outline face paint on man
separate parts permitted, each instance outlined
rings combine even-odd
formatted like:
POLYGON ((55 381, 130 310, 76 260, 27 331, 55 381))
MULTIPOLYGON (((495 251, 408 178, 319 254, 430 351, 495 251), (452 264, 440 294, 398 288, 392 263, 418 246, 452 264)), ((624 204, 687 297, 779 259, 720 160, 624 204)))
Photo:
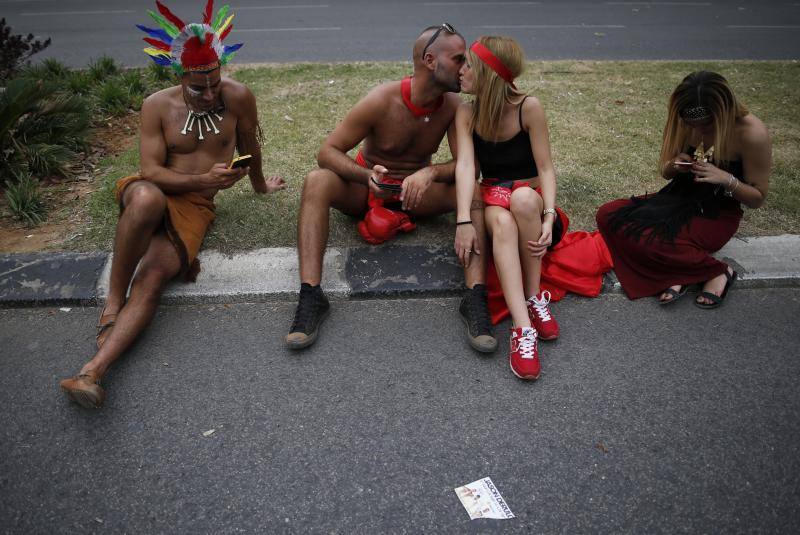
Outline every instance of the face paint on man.
POLYGON ((186 90, 187 92, 187 96, 193 99, 199 98, 202 94, 202 90, 198 90, 191 87, 187 87, 186 90))
POLYGON ((194 72, 186 74, 183 79, 183 84, 187 101, 195 108, 199 111, 208 111, 220 106, 219 96, 221 85, 221 78, 219 68, 209 73, 200 73, 194 72))

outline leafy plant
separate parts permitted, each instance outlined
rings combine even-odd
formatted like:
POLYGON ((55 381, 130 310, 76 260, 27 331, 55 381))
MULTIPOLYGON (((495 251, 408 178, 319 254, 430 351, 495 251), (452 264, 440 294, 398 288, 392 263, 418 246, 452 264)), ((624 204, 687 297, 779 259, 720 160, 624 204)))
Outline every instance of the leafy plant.
POLYGON ((56 59, 52 58, 48 58, 43 60, 41 64, 46 70, 48 74, 48 79, 55 79, 64 77, 68 75, 70 71, 68 67, 61 62, 56 59))
POLYGON ((171 68, 153 63, 151 62, 148 70, 151 78, 156 85, 163 86, 165 82, 171 83, 175 83, 175 72, 171 68))
POLYGON ((16 181, 8 182, 5 195, 10 211, 17 217, 25 221, 31 226, 40 224, 44 220, 45 211, 41 196, 37 182, 28 174, 22 176, 16 181))
POLYGON ((0 81, 6 80, 12 77, 25 63, 30 56, 43 50, 49 46, 51 42, 49 38, 44 41, 36 40, 32 33, 25 36, 15 34, 11 34, 11 28, 5 24, 5 17, 0 20, 0 81))
POLYGON ((121 78, 115 77, 108 79, 97 88, 96 96, 99 107, 104 111, 113 115, 122 115, 127 112, 131 103, 130 92, 121 78))
POLYGON ((119 72, 119 68, 111 57, 104 55, 97 59, 90 62, 88 69, 88 75, 94 80, 99 82, 104 80, 111 76, 115 75, 119 72))
POLYGON ((69 71, 68 75, 65 77, 66 87, 67 91, 80 95, 88 95, 94 87, 94 81, 83 71, 69 71))
POLYGON ((20 177, 31 173, 38 177, 54 175, 70 176, 77 157, 76 152, 85 147, 89 124, 89 115, 85 100, 79 96, 68 96, 58 92, 56 86, 51 83, 23 78, 17 78, 9 81, 5 89, 0 95, 0 174, 9 183, 11 177, 20 177))
POLYGON ((52 81, 58 83, 62 83, 69 73, 69 69, 62 63, 56 59, 48 58, 37 64, 25 66, 18 71, 17 77, 21 77, 30 78, 36 80, 43 80, 52 81))
POLYGON ((132 95, 143 95, 147 90, 147 86, 140 70, 137 69, 125 70, 121 75, 122 83, 128 88, 128 92, 132 95))

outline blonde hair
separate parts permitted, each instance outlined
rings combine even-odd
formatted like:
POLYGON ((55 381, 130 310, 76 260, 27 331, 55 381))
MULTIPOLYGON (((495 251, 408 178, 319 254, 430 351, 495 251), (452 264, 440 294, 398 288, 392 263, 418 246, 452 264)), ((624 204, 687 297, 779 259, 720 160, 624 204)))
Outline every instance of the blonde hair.
MULTIPOLYGON (((473 73, 475 93, 472 107, 471 128, 487 139, 495 139, 498 133, 504 104, 513 102, 513 98, 525 94, 515 89, 486 64, 470 49, 467 53, 469 64, 473 73)), ((515 79, 522 73, 524 66, 524 54, 519 44, 513 38, 498 36, 481 36, 477 40, 488 48, 509 70, 515 79)))
POLYGON ((697 71, 686 76, 673 92, 669 100, 667 120, 664 129, 660 160, 660 170, 678 153, 688 151, 691 129, 681 117, 681 112, 690 108, 703 107, 709 111, 713 122, 714 136, 714 153, 712 159, 723 166, 728 164, 734 156, 731 151, 734 140, 735 124, 737 119, 747 115, 748 109, 738 102, 726 79, 717 73, 706 71, 697 71))

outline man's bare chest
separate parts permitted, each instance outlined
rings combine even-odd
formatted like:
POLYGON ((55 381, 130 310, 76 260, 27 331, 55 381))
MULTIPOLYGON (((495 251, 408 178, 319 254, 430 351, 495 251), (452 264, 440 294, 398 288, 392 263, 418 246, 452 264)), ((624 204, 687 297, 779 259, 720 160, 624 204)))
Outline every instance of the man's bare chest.
POLYGON ((201 151, 216 154, 227 151, 235 145, 237 120, 233 113, 225 110, 205 115, 190 114, 186 108, 172 109, 162 121, 162 129, 168 153, 175 154, 187 154, 201 151))
POLYGON ((449 122, 443 120, 439 117, 426 118, 413 116, 404 110, 400 110, 400 113, 387 114, 386 118, 373 129, 372 145, 384 154, 397 156, 408 155, 428 156, 437 150, 446 132, 449 122))

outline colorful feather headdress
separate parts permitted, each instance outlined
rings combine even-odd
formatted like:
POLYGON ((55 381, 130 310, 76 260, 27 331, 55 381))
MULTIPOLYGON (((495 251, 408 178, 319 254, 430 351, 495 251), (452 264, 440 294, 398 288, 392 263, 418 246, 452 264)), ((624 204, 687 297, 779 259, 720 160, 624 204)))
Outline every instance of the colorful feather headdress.
POLYGON ((185 23, 160 2, 156 0, 156 4, 160 14, 148 10, 149 15, 160 27, 155 29, 140 25, 136 26, 148 35, 144 40, 151 46, 143 49, 155 63, 165 66, 171 66, 179 76, 189 71, 208 71, 228 63, 243 44, 224 46, 223 41, 233 28, 231 23, 234 15, 228 15, 229 5, 224 5, 212 19, 213 0, 208 0, 203 15, 203 23, 185 23))

